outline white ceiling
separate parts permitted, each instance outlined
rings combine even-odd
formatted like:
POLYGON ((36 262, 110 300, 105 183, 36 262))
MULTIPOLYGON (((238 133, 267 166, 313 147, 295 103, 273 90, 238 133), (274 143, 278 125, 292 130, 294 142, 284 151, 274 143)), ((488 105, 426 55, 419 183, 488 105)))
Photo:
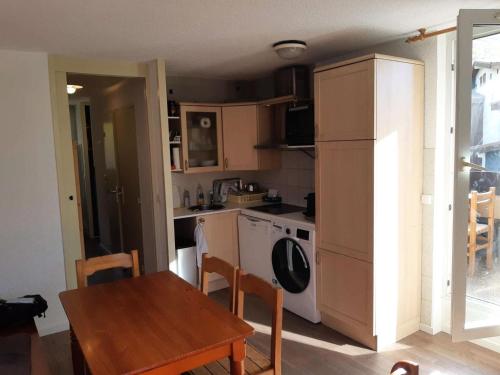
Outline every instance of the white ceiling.
POLYGON ((286 63, 275 55, 270 46, 275 42, 284 39, 302 39, 308 43, 309 49, 303 59, 297 62, 312 63, 338 54, 401 37, 419 28, 447 23, 454 20, 460 8, 500 8, 500 0, 263 0, 50 0, 40 1, 0 0, 0 48, 43 51, 60 54, 97 58, 109 58, 142 61, 158 57, 167 59, 168 74, 198 77, 227 78, 252 78, 265 74, 286 63))

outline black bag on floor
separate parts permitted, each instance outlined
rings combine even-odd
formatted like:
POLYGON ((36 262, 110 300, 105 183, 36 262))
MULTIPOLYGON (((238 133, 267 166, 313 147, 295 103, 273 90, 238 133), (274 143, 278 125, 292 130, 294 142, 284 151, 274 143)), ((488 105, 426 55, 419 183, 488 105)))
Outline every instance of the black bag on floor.
POLYGON ((0 300, 0 328, 14 327, 20 325, 25 324, 31 321, 33 317, 37 316, 38 317, 45 316, 45 312, 48 307, 46 300, 39 295, 27 295, 20 298, 9 300, 0 300))

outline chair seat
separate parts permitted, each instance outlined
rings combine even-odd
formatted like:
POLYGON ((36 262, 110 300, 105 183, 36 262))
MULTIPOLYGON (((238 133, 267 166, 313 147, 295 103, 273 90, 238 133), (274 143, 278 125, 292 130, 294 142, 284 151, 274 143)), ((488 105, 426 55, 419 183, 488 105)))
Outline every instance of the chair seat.
MULTIPOLYGON (((476 226, 476 234, 484 233, 488 232, 488 225, 486 224, 477 223, 476 226)), ((470 226, 469 224, 468 231, 470 234, 470 226)))
MULTIPOLYGON (((267 357, 251 345, 247 344, 246 347, 245 370, 245 374, 252 375, 262 373, 271 368, 271 362, 267 357)), ((223 359, 209 364, 191 371, 187 374, 196 375, 226 375, 230 374, 230 365, 228 357, 223 359)), ((271 375, 274 372, 270 372, 271 375)))

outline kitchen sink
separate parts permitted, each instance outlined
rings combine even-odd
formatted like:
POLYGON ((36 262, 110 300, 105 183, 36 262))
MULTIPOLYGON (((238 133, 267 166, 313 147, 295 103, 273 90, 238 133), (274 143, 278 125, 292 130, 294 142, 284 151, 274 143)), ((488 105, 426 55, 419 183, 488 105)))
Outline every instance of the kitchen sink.
POLYGON ((198 211, 211 211, 220 210, 224 208, 225 208, 225 206, 221 204, 205 204, 203 205, 197 205, 189 207, 190 210, 193 211, 197 212, 198 211))

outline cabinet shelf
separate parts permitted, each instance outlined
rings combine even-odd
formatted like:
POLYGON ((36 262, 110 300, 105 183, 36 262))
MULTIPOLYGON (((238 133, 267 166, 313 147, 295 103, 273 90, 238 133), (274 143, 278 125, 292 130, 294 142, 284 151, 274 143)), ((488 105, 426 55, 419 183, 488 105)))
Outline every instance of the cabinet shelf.
POLYGON ((180 118, 180 116, 168 116, 168 118, 167 116, 168 120, 179 120, 180 118))

